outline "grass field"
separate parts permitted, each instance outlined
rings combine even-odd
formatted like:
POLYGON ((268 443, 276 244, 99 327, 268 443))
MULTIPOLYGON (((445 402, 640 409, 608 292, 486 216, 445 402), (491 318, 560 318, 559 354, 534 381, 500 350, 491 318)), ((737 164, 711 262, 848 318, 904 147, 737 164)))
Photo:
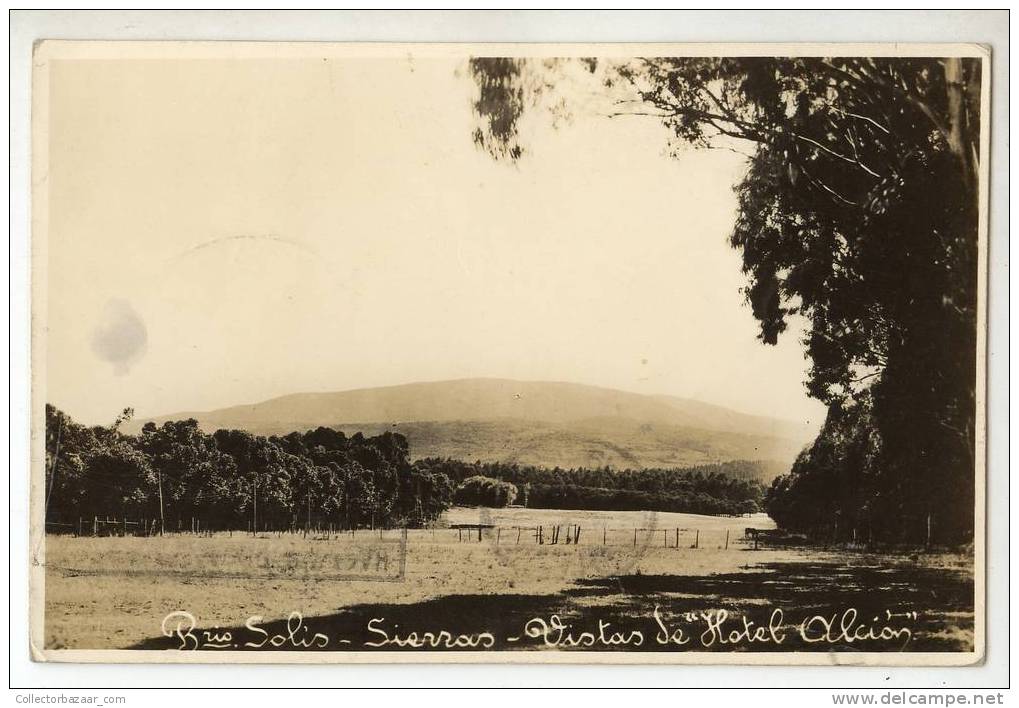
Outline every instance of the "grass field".
MULTIPOLYGON (((46 542, 46 648, 177 648, 178 639, 163 636, 162 619, 172 612, 189 611, 200 629, 229 628, 238 636, 249 617, 261 615, 260 628, 285 636, 290 612, 301 612, 305 627, 332 637, 349 637, 351 645, 330 644, 328 649, 364 649, 363 643, 380 635, 365 631, 370 619, 384 621, 391 631, 474 633, 486 628, 499 638, 497 648, 518 648, 504 642, 532 619, 556 616, 579 631, 602 618, 615 627, 648 626, 656 605, 665 618, 721 610, 767 624, 772 608, 781 608, 790 627, 807 616, 851 609, 863 616, 918 612, 906 650, 950 651, 970 649, 973 636, 972 557, 946 554, 902 555, 764 548, 755 551, 743 537, 744 527, 770 527, 767 518, 731 518, 690 515, 515 509, 452 509, 443 524, 483 523, 498 526, 468 540, 454 528, 410 530, 404 538, 399 530, 321 535, 233 535, 104 538, 49 536, 46 542), (533 528, 541 523, 547 541, 553 524, 564 527, 558 545, 536 544, 533 528), (562 542, 569 524, 580 524, 579 544, 562 542)), ((736 647, 745 650, 861 650, 858 642, 804 644, 791 635, 782 646, 749 643, 736 647)), ((903 643, 901 637, 869 643, 869 650, 899 650, 903 643)))
POLYGON ((726 529, 731 531, 731 537, 742 536, 745 528, 774 529, 776 524, 765 514, 761 513, 746 517, 709 516, 668 512, 559 510, 555 509, 537 509, 516 507, 493 509, 454 507, 445 514, 442 521, 446 523, 486 523, 508 527, 515 526, 560 525, 577 524, 593 533, 600 534, 602 528, 609 528, 615 532, 630 531, 634 528, 643 529, 655 528, 659 530, 676 529, 699 530, 703 533, 716 532, 723 536, 726 529))

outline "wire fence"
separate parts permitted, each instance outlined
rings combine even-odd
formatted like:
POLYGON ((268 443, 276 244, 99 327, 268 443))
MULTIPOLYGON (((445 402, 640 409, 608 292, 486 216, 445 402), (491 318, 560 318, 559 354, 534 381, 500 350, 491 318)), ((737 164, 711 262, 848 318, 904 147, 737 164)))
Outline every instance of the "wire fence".
POLYGON ((164 528, 159 519, 94 516, 90 518, 80 517, 76 523, 46 522, 46 533, 86 537, 166 537, 183 536, 212 538, 216 536, 285 537, 300 537, 317 541, 346 541, 395 539, 402 535, 412 541, 442 543, 488 543, 497 545, 590 546, 690 549, 709 548, 721 549, 759 547, 769 540, 771 531, 752 527, 734 528, 587 526, 575 523, 522 525, 458 524, 420 528, 342 528, 336 524, 311 523, 282 525, 260 524, 254 529, 249 521, 246 528, 217 528, 197 517, 173 520, 164 528))

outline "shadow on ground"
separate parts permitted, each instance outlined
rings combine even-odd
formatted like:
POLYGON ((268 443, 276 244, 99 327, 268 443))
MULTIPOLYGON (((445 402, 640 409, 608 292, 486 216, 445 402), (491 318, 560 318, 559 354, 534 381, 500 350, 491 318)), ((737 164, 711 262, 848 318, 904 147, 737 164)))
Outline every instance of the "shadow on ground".
MULTIPOLYGON (((517 649, 622 650, 653 651, 968 651, 972 650, 974 586, 969 573, 905 563, 889 566, 885 558, 867 566, 865 559, 855 558, 852 563, 798 562, 760 564, 744 572, 704 576, 664 575, 627 575, 579 580, 563 592, 543 595, 450 595, 412 604, 358 604, 331 615, 259 623, 257 630, 242 626, 229 629, 231 649, 278 650, 323 649, 327 651, 517 649), (703 614, 723 610, 728 614, 718 633, 712 633, 703 614), (662 643, 679 628, 687 638, 686 644, 662 643), (808 642, 798 629, 804 620, 817 616, 807 630, 808 642), (784 640, 777 644, 767 628, 771 620, 784 640), (776 607, 782 611, 781 623, 770 619, 776 607), (653 617, 656 607, 668 632, 653 617), (413 632, 416 642, 401 646, 409 638, 413 632), (491 647, 481 632, 491 633, 491 647), (615 635, 623 642, 607 644, 615 635), (643 638, 638 646, 635 631, 643 638)), ((180 633, 149 639, 131 648, 148 649, 206 648, 201 626, 188 633, 184 624, 180 633)))

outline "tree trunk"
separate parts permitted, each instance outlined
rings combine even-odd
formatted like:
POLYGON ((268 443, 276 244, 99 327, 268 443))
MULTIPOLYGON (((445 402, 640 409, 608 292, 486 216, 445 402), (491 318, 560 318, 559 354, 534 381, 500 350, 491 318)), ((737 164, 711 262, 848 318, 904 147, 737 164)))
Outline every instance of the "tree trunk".
MULTIPOLYGON (((966 108, 966 88, 962 60, 958 57, 949 57, 944 60, 944 70, 947 96, 948 130, 947 138, 950 150, 957 158, 963 171, 963 178, 970 191, 975 194, 978 181, 978 166, 974 157, 975 141, 971 140, 969 123, 966 108)), ((986 80, 985 76, 980 80, 986 80)))

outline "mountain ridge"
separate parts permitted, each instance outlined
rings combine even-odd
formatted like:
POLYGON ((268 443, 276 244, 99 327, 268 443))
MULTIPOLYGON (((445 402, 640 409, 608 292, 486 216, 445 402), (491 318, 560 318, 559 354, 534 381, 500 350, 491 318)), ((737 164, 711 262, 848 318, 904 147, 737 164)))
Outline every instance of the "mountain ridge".
POLYGON ((203 411, 184 412, 133 421, 128 430, 138 431, 144 423, 195 418, 203 429, 236 428, 259 434, 280 434, 322 426, 370 434, 392 429, 408 436, 413 458, 438 456, 556 466, 670 467, 740 459, 754 459, 789 462, 812 435, 808 425, 739 412, 709 403, 670 396, 642 394, 582 384, 485 378, 411 383, 343 391, 286 394, 259 402, 203 411))

